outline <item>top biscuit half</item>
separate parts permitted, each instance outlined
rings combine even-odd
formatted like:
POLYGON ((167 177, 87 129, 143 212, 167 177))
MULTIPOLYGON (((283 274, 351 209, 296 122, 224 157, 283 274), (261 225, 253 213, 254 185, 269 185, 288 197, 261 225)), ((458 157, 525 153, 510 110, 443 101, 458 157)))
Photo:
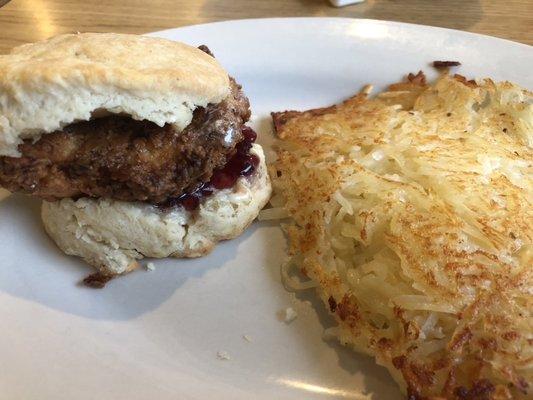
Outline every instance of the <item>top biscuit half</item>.
POLYGON ((218 103, 230 94, 230 86, 228 74, 213 57, 198 49, 181 43, 159 38, 124 34, 81 33, 61 35, 48 40, 15 48, 8 55, 0 55, 0 156, 20 156, 17 147, 26 139, 36 140, 44 133, 56 131, 73 122, 87 120, 94 116, 108 113, 125 114, 137 120, 149 120, 160 126, 171 123, 181 130, 190 123, 195 108, 218 103))

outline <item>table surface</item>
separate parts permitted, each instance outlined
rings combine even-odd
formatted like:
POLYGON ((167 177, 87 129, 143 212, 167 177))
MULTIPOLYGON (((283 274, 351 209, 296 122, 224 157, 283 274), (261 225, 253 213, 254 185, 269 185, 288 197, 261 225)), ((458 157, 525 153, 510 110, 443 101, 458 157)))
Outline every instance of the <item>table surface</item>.
MULTIPOLYGON (((182 26, 223 20, 249 18, 311 16, 331 16, 390 20, 452 28, 495 36, 533 45, 533 0, 368 0, 360 4, 337 8, 332 6, 325 0, 109 0, 11 0, 0 11, 0 54, 17 45, 46 38, 57 34, 81 31, 142 33, 182 26)), ((0 5, 6 1, 0 0, 0 5)))

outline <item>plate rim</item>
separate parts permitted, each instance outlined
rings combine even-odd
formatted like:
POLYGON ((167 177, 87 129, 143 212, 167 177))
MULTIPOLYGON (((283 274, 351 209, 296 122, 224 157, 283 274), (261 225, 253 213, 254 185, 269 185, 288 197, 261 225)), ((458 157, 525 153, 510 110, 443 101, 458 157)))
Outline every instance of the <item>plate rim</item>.
POLYGON ((289 21, 299 21, 310 22, 314 21, 335 22, 333 21, 371 23, 381 25, 389 25, 396 26, 400 28, 415 29, 425 29, 435 31, 439 31, 462 35, 485 40, 495 40, 507 45, 514 46, 530 51, 533 57, 533 45, 528 44, 490 35, 462 30, 437 26, 412 23, 398 21, 363 18, 337 17, 267 17, 263 18, 250 18, 234 19, 201 23, 181 26, 143 33, 143 35, 152 36, 156 36, 186 29, 206 26, 225 25, 246 22, 258 22, 263 23, 289 21))

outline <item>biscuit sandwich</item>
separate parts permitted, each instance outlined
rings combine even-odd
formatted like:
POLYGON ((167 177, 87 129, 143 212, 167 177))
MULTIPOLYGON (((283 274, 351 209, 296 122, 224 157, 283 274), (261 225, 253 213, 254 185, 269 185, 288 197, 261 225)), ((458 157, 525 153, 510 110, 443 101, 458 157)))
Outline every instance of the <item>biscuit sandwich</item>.
POLYGON ((252 222, 270 197, 271 189, 261 147, 255 143, 256 133, 245 125, 250 115, 249 103, 240 86, 230 77, 205 46, 197 48, 169 40, 134 35, 85 33, 61 35, 48 40, 15 48, 9 54, 0 56, 0 186, 12 191, 43 198, 42 217, 46 232, 66 254, 81 257, 99 272, 86 282, 97 286, 114 276, 128 272, 138 267, 138 260, 144 257, 197 257, 206 254, 220 241, 237 237, 252 222))

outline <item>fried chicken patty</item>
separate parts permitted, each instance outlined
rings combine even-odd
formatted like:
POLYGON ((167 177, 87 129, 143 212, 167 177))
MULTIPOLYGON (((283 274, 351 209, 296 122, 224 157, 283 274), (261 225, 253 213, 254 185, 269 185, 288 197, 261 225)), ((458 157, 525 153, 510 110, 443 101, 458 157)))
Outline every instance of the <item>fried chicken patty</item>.
POLYGON ((242 138, 241 128, 250 116, 249 103, 238 84, 231 80, 231 94, 220 103, 198 108, 194 111, 192 122, 181 132, 169 124, 162 127, 148 121, 137 121, 125 116, 114 115, 72 124, 59 131, 44 135, 36 142, 27 141, 19 146, 22 157, 0 157, 0 185, 13 192, 24 192, 51 201, 63 198, 92 197, 105 197, 126 201, 143 201, 153 203, 161 203, 171 197, 175 197, 210 179, 214 169, 224 166, 227 158, 233 154, 235 146, 242 138))

